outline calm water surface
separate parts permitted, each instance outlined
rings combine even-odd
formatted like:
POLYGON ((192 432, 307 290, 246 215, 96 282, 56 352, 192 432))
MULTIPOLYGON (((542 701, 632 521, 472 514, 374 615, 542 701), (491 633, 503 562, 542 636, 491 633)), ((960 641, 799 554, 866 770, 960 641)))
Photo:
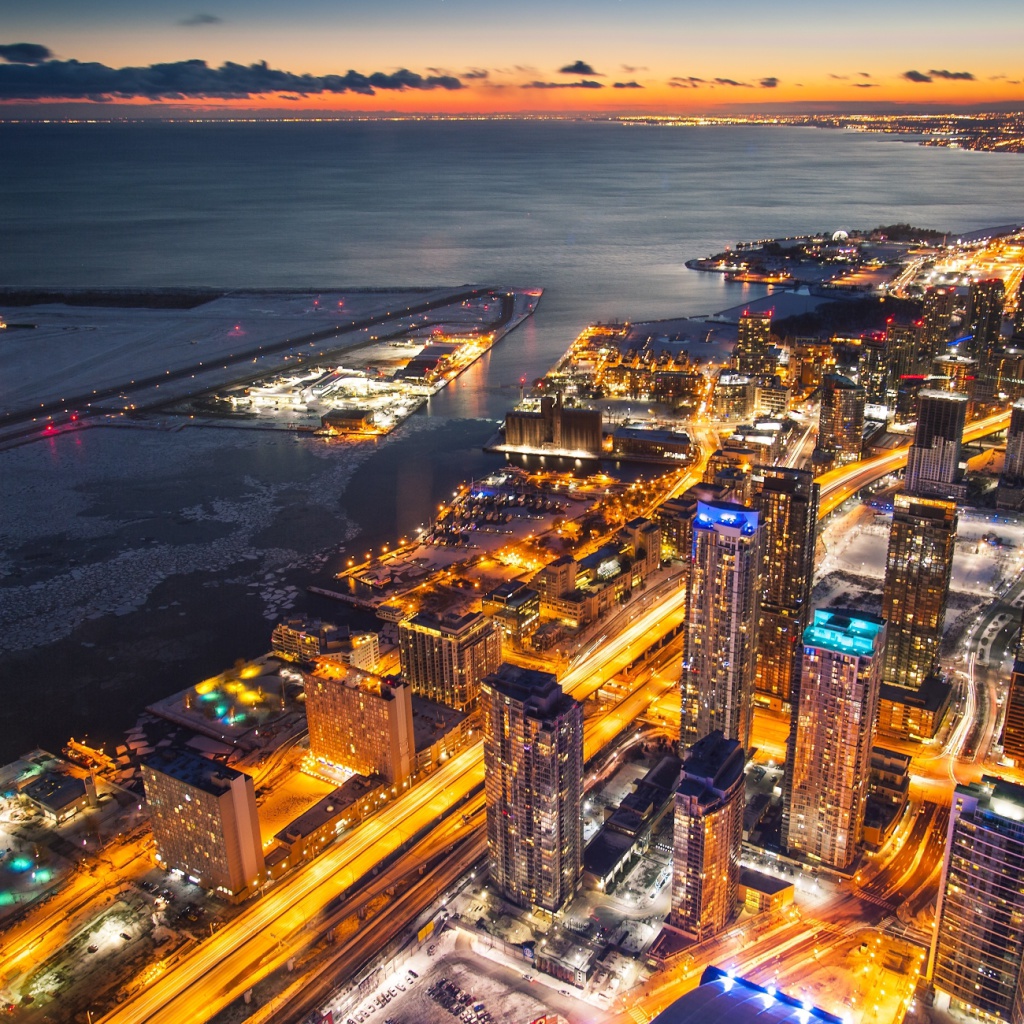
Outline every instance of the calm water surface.
POLYGON ((792 128, 635 129, 603 124, 444 122, 250 125, 0 125, 0 283, 8 286, 326 288, 482 283, 545 287, 541 309, 386 443, 356 459, 322 457, 283 435, 240 438, 240 432, 133 436, 98 430, 0 455, 0 605, 2 636, 15 637, 1 663, 0 760, 38 742, 56 748, 73 732, 114 739, 146 702, 266 648, 272 616, 286 612, 287 594, 337 563, 339 543, 359 554, 424 520, 459 480, 495 464, 478 449, 516 396, 516 381, 543 374, 585 324, 597 319, 666 317, 715 311, 761 292, 685 270, 683 262, 738 240, 902 221, 959 232, 1020 218, 1024 162, 1011 156, 923 148, 893 137, 792 128), (115 615, 109 607, 119 586, 127 596, 115 615))

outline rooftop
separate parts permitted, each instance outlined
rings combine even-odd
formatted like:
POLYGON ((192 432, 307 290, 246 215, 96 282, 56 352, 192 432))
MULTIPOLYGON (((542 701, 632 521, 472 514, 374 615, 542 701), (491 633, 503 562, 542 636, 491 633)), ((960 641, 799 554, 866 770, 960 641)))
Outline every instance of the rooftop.
POLYGON ((880 634, 884 630, 885 620, 866 613, 819 609, 814 612, 813 623, 805 629, 803 636, 804 646, 828 650, 843 655, 869 657, 875 654, 880 634))
POLYGON ((218 796, 222 795, 234 781, 245 776, 242 772, 185 750, 170 747, 157 750, 143 761, 143 766, 156 773, 166 775, 194 788, 218 796))

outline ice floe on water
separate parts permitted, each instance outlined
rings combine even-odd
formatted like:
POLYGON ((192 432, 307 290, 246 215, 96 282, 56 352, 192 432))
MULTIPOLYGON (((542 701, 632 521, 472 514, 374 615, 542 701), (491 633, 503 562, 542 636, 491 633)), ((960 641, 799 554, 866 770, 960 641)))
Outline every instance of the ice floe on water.
POLYGON ((309 575, 323 568, 335 551, 359 532, 342 508, 342 496, 354 470, 376 451, 427 424, 406 425, 389 438, 362 445, 333 445, 288 434, 221 430, 188 430, 178 433, 93 430, 0 453, 0 474, 4 479, 4 498, 0 509, 0 651, 26 650, 66 638, 86 620, 128 615, 144 607, 157 586, 167 579, 192 573, 212 574, 203 586, 242 585, 259 595, 268 623, 293 609, 299 596, 297 574, 309 575), (319 508, 314 535, 286 529, 291 515, 319 508))

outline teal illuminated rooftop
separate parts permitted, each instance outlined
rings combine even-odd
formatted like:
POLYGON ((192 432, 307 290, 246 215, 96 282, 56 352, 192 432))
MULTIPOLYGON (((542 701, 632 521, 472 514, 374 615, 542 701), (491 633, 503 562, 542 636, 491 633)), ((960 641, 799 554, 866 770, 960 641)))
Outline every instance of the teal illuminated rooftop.
POLYGON ((872 615, 841 610, 819 610, 814 611, 812 624, 805 629, 803 636, 804 646, 826 649, 839 654, 868 657, 874 655, 879 644, 879 636, 885 628, 884 620, 872 615))

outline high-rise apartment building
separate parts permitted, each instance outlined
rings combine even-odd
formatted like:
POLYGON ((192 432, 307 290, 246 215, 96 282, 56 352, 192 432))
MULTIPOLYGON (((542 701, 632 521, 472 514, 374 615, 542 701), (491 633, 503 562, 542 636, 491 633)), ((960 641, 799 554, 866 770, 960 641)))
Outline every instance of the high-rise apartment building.
POLYGON ((1007 434, 1006 450, 1003 468, 999 481, 996 498, 997 508, 1020 509, 1024 504, 1024 399, 1018 399, 1011 408, 1011 419, 1007 434))
POLYGON ((680 784, 675 796, 673 882, 669 924, 699 942, 716 935, 727 927, 736 913, 743 823, 745 750, 737 740, 725 738, 719 730, 703 737, 692 746, 684 760, 680 784))
POLYGON ((751 470, 754 457, 749 450, 733 446, 729 446, 713 452, 708 458, 703 475, 703 483, 719 487, 728 494, 728 500, 741 504, 749 504, 753 494, 753 482, 751 478, 751 470))
POLYGON ((516 667, 506 663, 483 680, 481 695, 483 713, 486 817, 490 877, 501 893, 512 902, 556 912, 572 897, 579 883, 582 867, 583 722, 581 705, 562 691, 553 674, 516 667))
POLYGON ((814 562, 815 535, 818 513, 819 489, 810 471, 758 465, 752 473, 757 490, 754 502, 764 526, 763 570, 756 658, 755 691, 776 707, 788 703, 799 672, 800 656, 800 639, 807 624, 814 562))
POLYGON ((815 610, 812 624, 803 633, 802 670, 793 706, 786 761, 782 843, 789 850, 843 871, 852 864, 861 840, 870 773, 872 735, 877 708, 885 634, 885 622, 874 615, 837 610, 815 610))
POLYGON ((918 418, 914 441, 910 447, 905 478, 905 489, 908 493, 949 498, 962 497, 964 492, 959 470, 963 434, 969 397, 963 393, 924 389, 918 395, 918 418))
POLYGON ((988 775, 979 782, 957 786, 953 796, 931 955, 931 975, 936 993, 935 1006, 942 1011, 951 1007, 975 1016, 1012 1022, 1024 1021, 1024 978, 1021 971, 1024 958, 1024 828, 1024 787, 988 775))
POLYGON ((957 527, 957 508, 955 502, 896 494, 889 540, 883 589, 882 616, 887 622, 887 639, 883 671, 884 682, 918 691, 937 664, 950 582, 957 527))
POLYGON ((1005 285, 1000 277, 973 282, 970 287, 969 296, 969 324, 973 350, 980 353, 999 347, 1005 297, 1005 285))
POLYGON ((237 900, 249 895, 260 882, 264 867, 260 829, 252 778, 246 774, 188 751, 162 747, 149 756, 142 764, 142 774, 158 859, 165 869, 177 869, 205 888, 215 889, 229 899, 237 900))
POLYGON ((951 287, 931 287, 925 292, 922 315, 924 330, 922 345, 933 356, 941 354, 950 339, 950 333, 956 301, 956 290, 951 287))
POLYGON ((415 747, 410 686, 403 680, 382 678, 324 657, 316 662, 311 672, 304 672, 306 706, 310 752, 313 757, 356 774, 381 776, 392 786, 401 786, 412 773, 415 762, 415 747))
POLYGON ((772 375, 776 372, 779 352, 771 345, 771 312, 746 312, 740 316, 738 323, 738 338, 734 353, 734 362, 736 370, 741 374, 750 375, 772 375))
POLYGON ((839 374, 828 374, 823 377, 820 390, 821 396, 816 460, 821 463, 828 462, 835 465, 842 465, 857 461, 861 458, 863 438, 865 393, 863 388, 846 376, 839 374))
POLYGON ((683 750, 716 729, 745 748, 749 745, 753 710, 759 602, 762 580, 762 553, 764 529, 757 510, 729 502, 699 502, 693 524, 694 545, 686 614, 686 655, 682 671, 681 741, 683 750))
POLYGON ((501 662, 501 639, 497 625, 480 613, 438 618, 421 613, 399 624, 399 648, 402 673, 412 686, 413 693, 464 711, 475 708, 481 680, 489 673, 496 671, 501 662))

